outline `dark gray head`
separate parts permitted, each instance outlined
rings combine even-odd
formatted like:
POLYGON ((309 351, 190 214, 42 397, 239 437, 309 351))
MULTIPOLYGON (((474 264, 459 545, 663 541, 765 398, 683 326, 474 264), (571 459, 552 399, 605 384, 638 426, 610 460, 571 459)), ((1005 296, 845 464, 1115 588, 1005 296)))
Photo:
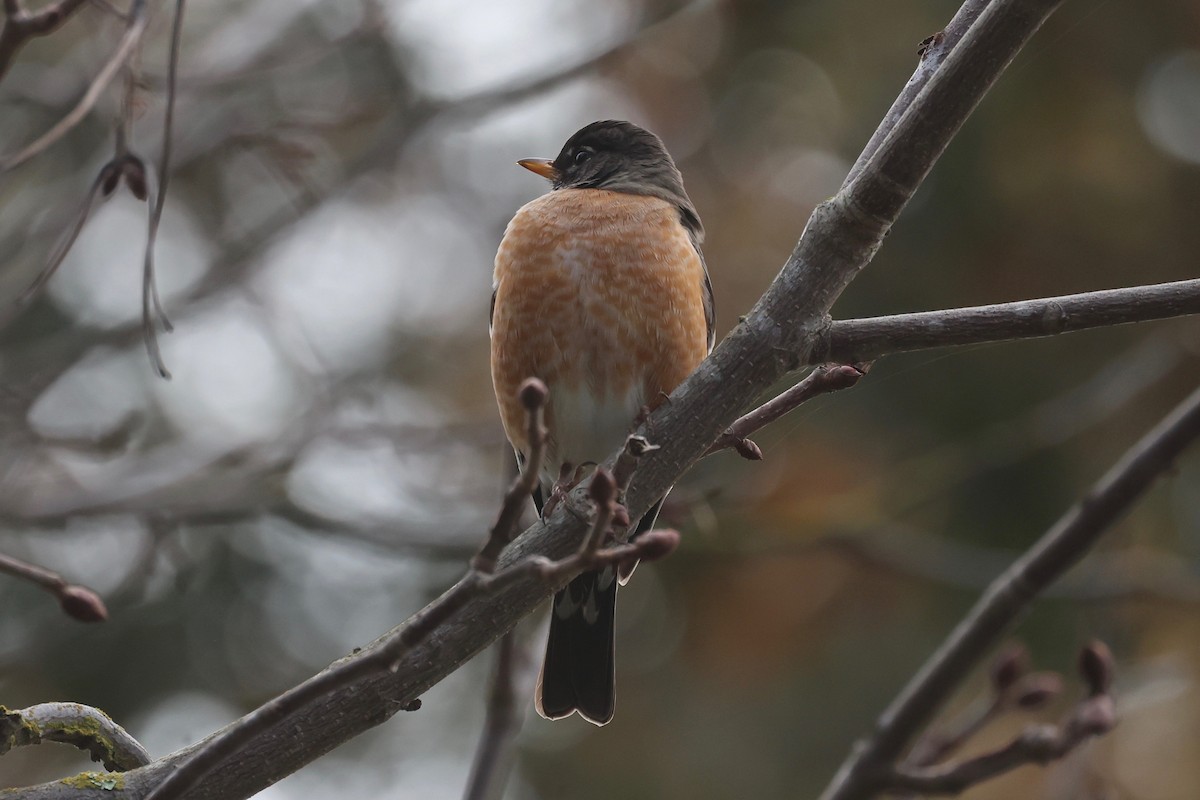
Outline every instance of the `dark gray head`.
POLYGON ((553 189, 574 188, 595 188, 658 197, 674 204, 679 208, 682 221, 698 243, 704 233, 696 211, 685 191, 681 175, 659 137, 643 128, 626 121, 606 120, 589 124, 570 137, 554 160, 524 159, 519 164, 552 181, 553 189))

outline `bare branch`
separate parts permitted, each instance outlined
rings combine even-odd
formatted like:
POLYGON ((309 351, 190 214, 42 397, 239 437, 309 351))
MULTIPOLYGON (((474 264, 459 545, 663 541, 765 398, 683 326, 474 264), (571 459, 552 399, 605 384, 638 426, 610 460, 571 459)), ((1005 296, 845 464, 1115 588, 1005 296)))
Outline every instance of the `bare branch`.
POLYGON ((0 173, 8 171, 38 155, 56 142, 85 118, 109 83, 133 53, 145 30, 147 22, 145 10, 146 0, 134 0, 126 29, 115 51, 92 81, 84 95, 75 107, 46 132, 25 147, 18 151, 0 158, 0 173))
MULTIPOLYGON (((770 289, 736 329, 645 423, 661 448, 644 456, 625 497, 631 518, 643 514, 757 397, 789 371, 804 363, 834 300, 874 255, 891 225, 961 124, 1006 65, 1060 0, 994 0, 930 80, 869 163, 847 188, 815 210, 794 251, 770 289)), ((157 800, 178 795, 197 782, 195 800, 233 792, 244 797, 405 707, 540 605, 571 572, 552 559, 564 559, 574 571, 599 564, 663 555, 679 542, 674 531, 649 531, 633 543, 604 548, 586 559, 578 556, 589 526, 571 510, 562 509, 531 527, 502 552, 496 573, 485 577, 474 571, 431 605, 366 650, 340 663, 200 744, 131 774, 117 798, 143 798, 148 787, 158 785, 157 800), (365 659, 388 662, 389 671, 357 666, 365 659), (259 768, 265 759, 273 766, 270 775, 259 768), (348 683, 341 670, 349 670, 358 677, 348 683)), ((46 797, 41 787, 23 790, 30 800, 46 797)), ((580 487, 571 497, 581 499, 586 488, 580 487)))
POLYGON ((1043 707, 1062 691, 1062 679, 1057 673, 1047 672, 1029 673, 1029 654, 1024 646, 1017 644, 1004 649, 994 658, 989 670, 991 681, 991 693, 987 701, 967 710, 960 719, 946 729, 933 729, 922 735, 904 762, 904 766, 912 768, 928 767, 944 761, 955 753, 988 725, 1008 712, 1018 710, 1030 711, 1043 707))
POLYGON ((0 572, 4 572, 32 583, 54 595, 67 615, 81 622, 101 622, 107 619, 107 610, 102 600, 96 592, 84 586, 69 583, 57 573, 11 556, 0 554, 0 572))
POLYGON ((1027 764, 1045 764, 1064 757, 1088 740, 1108 732, 1115 724, 1115 713, 1112 700, 1108 695, 1086 698, 1059 726, 1042 724, 1030 726, 1005 747, 945 766, 921 768, 897 768, 883 779, 887 787, 894 790, 919 792, 924 795, 956 795, 977 784, 1027 764))
MULTIPOLYGON (((536 575, 551 591, 583 570, 635 560, 653 560, 667 556, 677 545, 680 537, 676 531, 652 531, 632 543, 597 550, 593 544, 607 533, 613 510, 611 477, 602 477, 595 495, 599 503, 607 496, 609 501, 597 509, 590 535, 578 552, 557 562, 535 555, 515 562, 497 572, 486 573, 472 568, 460 581, 394 631, 365 650, 343 660, 279 696, 202 743, 170 775, 147 794, 145 800, 174 800, 183 796, 207 774, 291 714, 320 699, 330 697, 372 675, 393 674, 399 670, 403 659, 468 604, 482 595, 493 597, 519 581, 536 575), (608 481, 607 495, 603 484, 608 481)), ((385 720, 398 710, 418 710, 421 703, 416 697, 392 703, 396 707, 379 712, 385 720)))
POLYGON ((521 466, 521 470, 506 492, 496 521, 490 530, 487 541, 472 561, 472 568, 487 573, 493 572, 501 552, 512 540, 522 512, 527 506, 531 495, 537 485, 544 458, 545 446, 548 433, 544 419, 544 412, 549 393, 545 384, 536 378, 529 378, 523 382, 518 391, 519 397, 527 415, 527 429, 526 436, 530 450, 521 466))
POLYGON ((613 476, 618 492, 623 494, 633 476, 639 461, 645 455, 659 448, 641 435, 633 434, 627 437, 623 448, 616 460, 613 471, 613 476))
MULTIPOLYGON (((16 300, 15 306, 20 307, 28 305, 34 300, 56 272, 80 234, 89 216, 97 194, 111 185, 115 188, 114 180, 119 178, 119 169, 113 161, 109 161, 101 169, 93 181, 68 230, 53 250, 46 264, 34 281, 16 300)), ((4 314, 0 315, 0 329, 16 316, 16 309, 10 309, 4 314)))
POLYGON ((863 364, 847 365, 829 364, 818 366, 795 385, 761 406, 741 417, 728 427, 706 452, 705 456, 730 448, 735 450, 745 458, 752 460, 762 460, 762 452, 758 445, 746 437, 780 418, 800 405, 814 397, 852 387, 866 374, 869 365, 863 364))
POLYGON ((0 757, 15 747, 39 744, 45 740, 69 744, 89 752, 93 761, 101 762, 106 769, 113 771, 131 770, 150 763, 150 756, 143 746, 104 712, 92 707, 76 703, 54 702, 39 704, 11 712, 0 705, 0 757))
POLYGON ((824 800, 845 800, 868 797, 884 788, 881 779, 915 733, 924 725, 999 636, 1007 629, 1040 592, 1081 559, 1102 534, 1120 518, 1156 479, 1172 467, 1176 457, 1200 436, 1200 392, 1199 388, 1130 450, 1038 543, 992 583, 981 599, 883 714, 874 735, 855 749, 824 794, 824 800))
POLYGON ((526 412, 530 451, 521 471, 506 493, 499 516, 479 554, 473 560, 466 576, 435 601, 416 614, 409 623, 373 650, 347 659, 277 697, 210 740, 149 794, 148 800, 172 800, 185 794, 193 785, 240 748, 299 708, 373 673, 396 671, 400 657, 427 637, 476 595, 503 585, 525 571, 536 571, 549 583, 597 559, 597 551, 611 524, 616 489, 608 473, 600 467, 591 481, 591 493, 597 507, 591 533, 575 557, 556 562, 529 561, 513 565, 499 573, 495 573, 496 561, 509 541, 540 472, 547 433, 544 422, 544 407, 549 394, 543 382, 531 377, 521 384, 518 394, 526 412))
POLYGON ((848 362, 874 359, 884 355, 938 347, 955 346, 1049 336, 1089 329, 1196 314, 1200 313, 1200 278, 1181 281, 974 307, 839 321, 834 321, 809 354, 811 362, 829 361, 848 362))
POLYGON ((638 44, 661 34, 663 30, 677 24, 688 17, 717 5, 711 0, 690 0, 682 5, 669 11, 663 16, 644 22, 633 35, 620 38, 604 49, 577 62, 563 70, 530 80, 518 80, 509 85, 464 97, 440 99, 429 102, 427 112, 442 111, 456 115, 480 115, 494 109, 513 105, 577 77, 584 75, 621 57, 638 44))
POLYGON ((488 699, 486 719, 463 796, 465 800, 500 800, 511 772, 516 737, 523 724, 536 679, 539 663, 532 650, 533 643, 544 641, 544 626, 539 626, 537 636, 522 636, 520 629, 511 630, 497 642, 495 667, 488 699))
POLYGON ((143 266, 142 317, 144 340, 151 363, 160 378, 169 379, 170 375, 163 360, 157 339, 157 325, 160 321, 166 331, 173 330, 170 321, 163 309, 156 282, 154 263, 154 250, 170 178, 170 160, 176 90, 176 83, 182 25, 185 4, 184 0, 177 0, 169 50, 167 92, 163 128, 161 157, 158 168, 158 184, 154 203, 149 215, 148 232, 143 266))
POLYGON ((929 37, 921 44, 919 61, 916 70, 889 109, 846 177, 842 189, 846 188, 857 178, 886 139, 896 128, 909 108, 914 104, 921 92, 930 81, 949 53, 953 50, 991 0, 966 0, 945 29, 929 37))
POLYGON ((31 38, 48 35, 65 23, 88 0, 59 0, 32 14, 24 12, 21 8, 18 0, 4 0, 5 21, 0 33, 0 81, 4 78, 21 47, 31 38))

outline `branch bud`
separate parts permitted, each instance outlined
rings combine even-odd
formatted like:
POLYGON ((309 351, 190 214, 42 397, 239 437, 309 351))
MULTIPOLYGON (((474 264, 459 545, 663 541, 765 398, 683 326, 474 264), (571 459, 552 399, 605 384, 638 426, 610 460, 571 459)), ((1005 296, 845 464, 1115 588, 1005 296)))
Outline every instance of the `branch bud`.
POLYGON ((998 694, 1003 694, 1013 686, 1028 670, 1028 663, 1029 659, 1027 650, 1022 644, 1014 644, 1009 646, 996 656, 992 663, 990 671, 990 678, 994 691, 998 694))
POLYGON ((653 529, 640 535, 635 541, 640 559, 644 561, 654 561, 667 557, 676 550, 681 542, 681 535, 675 529, 653 529))
POLYGON ((734 447, 735 451, 742 457, 748 460, 759 461, 763 460, 763 453, 760 447, 753 441, 747 438, 739 438, 735 440, 734 447))
POLYGON ((596 504, 606 506, 614 501, 617 489, 615 481, 610 472, 602 467, 597 467, 589 486, 589 496, 596 504))
POLYGON ((140 201, 145 201, 148 195, 145 168, 141 159, 134 155, 128 153, 123 160, 121 170, 126 184, 132 194, 140 201))
POLYGON ((548 395, 548 389, 544 383, 537 378, 532 377, 525 380, 518 389, 518 396, 522 405, 526 410, 531 412, 543 406, 546 402, 548 395))
POLYGON ((60 606, 67 615, 81 622, 99 622, 106 621, 108 617, 106 608, 100 597, 93 591, 85 587, 77 585, 66 585, 59 593, 60 606))
POLYGON ((108 197, 114 192, 118 185, 122 174, 121 168, 111 160, 101 169, 101 192, 104 197, 108 197))
POLYGON ((1079 672, 1089 687, 1089 693, 1092 697, 1109 693, 1115 669, 1114 658, 1108 646, 1099 640, 1093 640, 1081 650, 1078 663, 1079 672))

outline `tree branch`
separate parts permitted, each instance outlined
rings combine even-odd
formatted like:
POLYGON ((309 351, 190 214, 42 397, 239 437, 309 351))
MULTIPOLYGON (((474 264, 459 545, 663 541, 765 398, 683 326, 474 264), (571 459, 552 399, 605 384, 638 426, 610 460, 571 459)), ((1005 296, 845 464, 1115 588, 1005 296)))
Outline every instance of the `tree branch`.
POLYGON ((154 202, 149 212, 148 229, 143 265, 142 318, 144 342, 152 365, 159 377, 169 379, 170 375, 163 360, 157 338, 157 327, 160 322, 168 333, 173 327, 163 309, 156 282, 154 262, 154 251, 166 197, 170 174, 170 163, 175 101, 177 93, 177 76, 182 24, 186 0, 176 0, 168 60, 168 74, 162 140, 161 156, 157 172, 157 186, 154 202))
POLYGON ((502 551, 512 540, 522 512, 529 504, 531 495, 537 485, 543 462, 548 431, 545 425, 545 405, 549 396, 549 391, 543 382, 535 378, 529 378, 519 387, 518 394, 527 416, 527 427, 526 436, 530 450, 517 477, 505 493, 497 519, 490 530, 487 541, 472 561, 472 568, 487 572, 492 572, 502 551))
POLYGON ((811 363, 831 361, 842 363, 871 360, 885 355, 939 347, 955 346, 1050 336, 1089 329, 1196 314, 1200 313, 1200 278, 1172 282, 973 307, 838 321, 834 321, 807 356, 811 363))
POLYGON ((132 54, 146 28, 145 0, 134 0, 128 19, 127 27, 115 51, 92 81, 84 95, 73 109, 42 135, 20 150, 0 158, 0 173, 9 171, 39 154, 56 142, 86 117, 108 84, 132 54))
POLYGON ((1115 723, 1115 713, 1112 700, 1108 695, 1085 699, 1059 726, 1042 724, 1030 726, 1003 748, 952 764, 918 769, 899 767, 886 777, 887 786, 894 790, 918 792, 924 795, 956 795, 977 784, 1028 764, 1045 764, 1064 757, 1088 740, 1111 730, 1115 723))
POLYGON ((22 46, 31 38, 47 35, 58 29, 64 23, 81 7, 86 4, 87 0, 60 0, 32 14, 23 11, 20 7, 18 0, 4 0, 5 21, 0 33, 0 81, 5 77, 22 46))
POLYGON ((814 397, 852 387, 866 374, 868 367, 864 364, 827 364, 818 366, 795 385, 737 420, 725 430, 706 452, 705 456, 730 448, 749 460, 762 460, 762 452, 758 445, 746 437, 778 419, 814 397))
MULTIPOLYGON (((371 143, 345 164, 336 181, 344 188, 371 171, 386 169, 401 156, 410 142, 419 140, 432 123, 447 117, 480 117, 500 107, 532 97, 622 58, 631 50, 712 5, 711 0, 694 0, 649 20, 600 51, 556 71, 521 78, 460 97, 430 99, 396 106, 378 125, 371 143)), ((244 235, 224 244, 219 264, 177 298, 181 304, 195 306, 212 298, 242 275, 283 228, 306 218, 338 191, 328 190, 323 194, 308 189, 292 200, 291 206, 276 211, 244 235)), ((55 376, 42 368, 45 363, 70 364, 99 342, 119 349, 144 337, 141 322, 134 324, 119 324, 86 338, 62 335, 46 343, 40 342, 20 357, 10 358, 1 371, 5 380, 26 382, 32 369, 24 366, 30 361, 36 364, 39 384, 48 385, 55 376)), ((388 70, 381 73, 390 101, 405 96, 406 86, 391 60, 386 62, 388 70)), ((0 330, 12 322, 16 314, 0 314, 0 330)), ((193 165, 212 150, 194 156, 178 168, 193 165)), ((230 119, 226 126, 234 126, 238 120, 230 119)))
POLYGON ((0 705, 0 757, 15 747, 39 744, 44 741, 62 742, 89 752, 93 761, 101 762, 109 771, 127 771, 150 763, 150 756, 144 747, 106 714, 98 709, 77 703, 53 702, 39 704, 11 712, 0 705))
POLYGON ((966 0, 945 29, 927 38, 921 45, 919 52, 920 57, 917 68, 887 112, 847 175, 842 188, 848 187, 866 166, 882 144, 896 127, 934 75, 947 56, 955 47, 991 0, 966 0))
MULTIPOLYGON (((466 575, 444 594, 366 650, 346 658, 316 676, 291 689, 201 743, 163 781, 151 789, 145 800, 175 800, 188 794, 207 775, 285 719, 319 700, 333 701, 338 694, 354 690, 354 685, 373 676, 398 672, 406 656, 450 622, 470 601, 499 594, 509 585, 534 576, 553 591, 583 570, 666 557, 678 545, 679 533, 670 530, 652 531, 632 543, 603 548, 616 510, 617 483, 606 469, 598 466, 586 489, 596 509, 586 537, 574 554, 556 561, 537 555, 507 563, 506 568, 497 571, 494 559, 476 557, 466 575)), ((517 518, 508 518, 507 510, 516 506, 516 493, 540 472, 543 446, 534 445, 527 463, 506 494, 500 519, 490 532, 481 556, 497 541, 506 540, 517 518)), ((529 431, 544 440, 542 410, 548 395, 542 382, 532 378, 521 384, 521 400, 526 409, 529 431)), ((385 719, 398 709, 419 710, 420 702, 416 696, 395 702, 398 708, 384 709, 385 719)))
MULTIPOLYGON (((788 372, 805 363, 835 299, 872 258, 895 219, 959 127, 1017 51, 1060 0, 994 0, 924 88, 856 179, 836 196, 816 208, 793 253, 768 291, 713 353, 648 419, 639 431, 659 447, 644 456, 624 499, 631 518, 640 517, 758 396, 788 372)), ((554 577, 563 579, 585 567, 660 554, 679 540, 671 531, 650 531, 632 543, 606 548, 589 559, 579 555, 589 527, 569 503, 562 503, 551 517, 530 527, 502 553, 497 567, 508 579, 496 582, 487 594, 471 596, 433 628, 428 625, 429 610, 440 607, 455 588, 349 662, 353 664, 419 632, 416 646, 398 648, 388 671, 365 670, 351 682, 335 681, 282 710, 271 702, 242 721, 274 707, 274 715, 221 761, 221 769, 204 775, 189 792, 189 800, 246 797, 355 735, 387 719, 523 619, 558 587, 544 576, 556 572, 557 559, 574 559, 554 577)), ((141 798, 208 744, 202 743, 127 775, 124 789, 109 794, 107 800, 141 798)), ((23 790, 26 800, 54 797, 54 784, 23 790)), ((586 487, 579 487, 571 496, 582 502, 586 487)), ((330 670, 346 669, 344 660, 330 670)))
POLYGON ((107 620, 107 611, 103 602, 96 592, 84 586, 69 583, 55 572, 4 554, 0 554, 0 572, 4 572, 32 583, 54 595, 67 615, 79 621, 88 622, 100 622, 107 620))
POLYGON ((1111 652, 1102 642, 1093 641, 1081 650, 1078 665, 1080 675, 1088 686, 1088 695, 1076 705, 1059 726, 1045 725, 1029 726, 1017 737, 1001 748, 952 763, 940 764, 990 723, 1007 711, 1032 710, 1042 707, 1062 691, 1063 678, 1056 672, 1028 673, 1028 654, 1022 646, 1011 647, 996 657, 991 668, 992 700, 952 733, 927 732, 904 763, 892 770, 886 780, 889 791, 916 791, 924 794, 957 794, 972 786, 1026 764, 1045 764, 1064 757, 1090 738, 1107 733, 1115 724, 1114 700, 1109 694, 1114 668, 1111 652))
POLYGON ((1156 427, 1131 448, 1097 485, 1028 551, 995 580, 975 606, 881 716, 873 737, 858 744, 823 795, 823 800, 848 800, 869 797, 886 787, 889 767, 955 688, 965 678, 987 650, 1041 591, 1079 561, 1109 527, 1121 518, 1154 481, 1173 466, 1175 458, 1200 436, 1200 389, 1196 390, 1156 427))
POLYGON ((465 800, 500 800, 511 773, 516 738, 521 729, 533 690, 539 663, 531 648, 533 644, 544 640, 544 626, 538 626, 538 636, 522 636, 520 629, 513 629, 497 642, 495 666, 488 698, 487 715, 463 796, 465 800))

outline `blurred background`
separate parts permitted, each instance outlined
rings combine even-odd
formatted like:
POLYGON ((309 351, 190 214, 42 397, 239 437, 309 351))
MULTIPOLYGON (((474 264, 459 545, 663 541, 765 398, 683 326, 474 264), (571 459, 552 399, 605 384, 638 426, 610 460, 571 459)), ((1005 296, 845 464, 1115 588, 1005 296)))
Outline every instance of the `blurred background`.
MULTIPOLYGON (((487 363, 487 319, 493 251, 512 212, 548 187, 513 161, 553 155, 573 131, 594 119, 630 118, 664 137, 706 225, 720 336, 750 307, 782 265, 813 206, 831 194, 915 65, 917 44, 950 20, 956 0, 743 2, 242 0, 189 5, 184 25, 171 180, 157 252, 160 290, 176 330, 160 339, 172 381, 155 378, 141 341, 140 286, 147 209, 123 187, 95 209, 58 273, 31 307, 12 310, 70 224, 113 146, 122 82, 63 141, 0 179, 0 550, 47 566, 103 594, 111 619, 96 626, 72 621, 39 589, 0 575, 0 702, 11 708, 64 699, 101 706, 159 756, 196 741, 402 621, 459 576, 495 510, 511 456, 497 422, 487 363)), ((620 597, 617 716, 609 727, 527 720, 508 798, 777 798, 815 795, 882 708, 994 577, 1195 384, 1200 373, 1200 324, 1178 320, 1043 340, 885 358, 856 389, 817 400, 756 437, 767 457, 757 464, 726 453, 701 463, 676 489, 662 519, 685 532, 682 550, 639 575, 620 597)), ((834 308, 840 318, 951 307, 1196 277, 1200 239, 1200 5, 1069 0, 1024 51, 958 136, 870 266, 834 308)), ((1007 717, 978 737, 974 750, 1000 745, 1033 719, 1056 720, 1080 694, 1072 663, 1081 644, 1099 636, 1117 653, 1120 726, 1048 769, 1029 767, 967 793, 970 798, 1194 798, 1200 775, 1200 453, 1192 452, 1016 630, 1039 668, 1065 673, 1065 695, 1037 714, 1007 717)), ((317 796, 454 798, 461 794, 483 717, 491 656, 485 653, 429 693, 420 712, 400 715, 262 793, 272 800, 317 796)), ((93 2, 51 36, 29 43, 0 85, 0 151, 11 153, 49 127, 75 103, 117 42, 124 23, 93 2)), ((159 159, 171 4, 151 3, 130 142, 147 163, 159 159)), ((0 786, 39 783, 91 767, 81 753, 51 744, 0 758, 0 786)), ((984 674, 959 692, 946 719, 986 694, 984 674)))

